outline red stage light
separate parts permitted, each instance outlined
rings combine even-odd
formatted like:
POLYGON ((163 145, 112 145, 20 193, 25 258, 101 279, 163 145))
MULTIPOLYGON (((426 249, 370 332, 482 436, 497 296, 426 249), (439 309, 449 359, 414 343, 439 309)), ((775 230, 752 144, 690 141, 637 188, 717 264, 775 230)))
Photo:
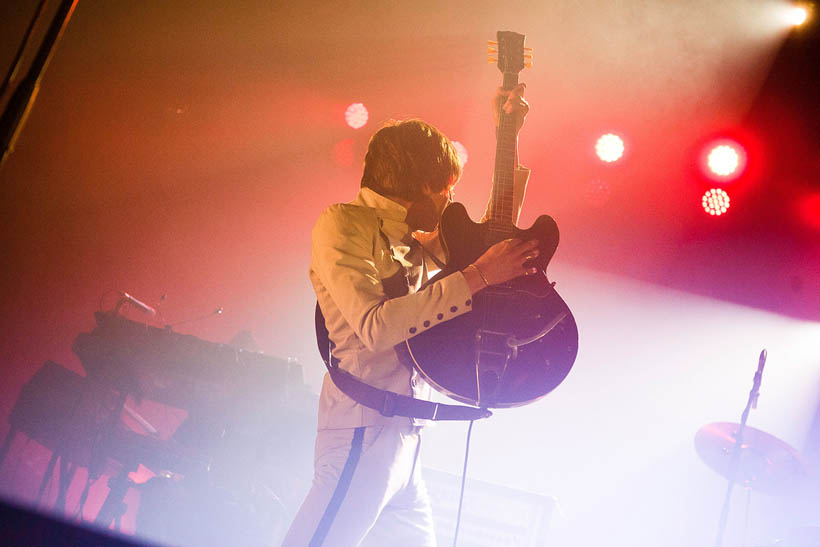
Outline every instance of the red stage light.
POLYGON ((746 166, 746 153, 744 148, 739 143, 729 140, 723 140, 718 142, 714 142, 707 146, 704 152, 704 162, 705 166, 704 170, 708 176, 714 180, 721 182, 728 182, 737 178, 742 174, 746 166))
POLYGON ((710 189, 702 196, 702 205, 705 212, 711 215, 716 216, 726 213, 730 205, 730 199, 728 194, 722 189, 710 189))
POLYGON ((798 203, 798 214, 804 224, 812 229, 820 231, 820 193, 815 193, 801 199, 798 203))
POLYGON ((625 148, 623 139, 617 135, 609 133, 601 136, 597 141, 595 147, 596 155, 603 161, 609 163, 614 162, 621 158, 623 155, 625 148))
POLYGON ((466 148, 463 144, 458 141, 452 141, 453 146, 456 150, 458 157, 462 167, 464 167, 468 160, 468 154, 466 148))
POLYGON ((366 125, 369 115, 367 108, 361 103, 354 103, 347 107, 345 114, 345 121, 351 128, 358 129, 366 125))

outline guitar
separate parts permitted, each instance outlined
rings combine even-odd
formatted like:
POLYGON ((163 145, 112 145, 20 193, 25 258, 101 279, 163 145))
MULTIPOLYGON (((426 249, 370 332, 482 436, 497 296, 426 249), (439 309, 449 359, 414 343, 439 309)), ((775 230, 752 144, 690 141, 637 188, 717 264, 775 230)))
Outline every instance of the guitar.
MULTIPOLYGON (((560 384, 573 366, 578 350, 577 326, 570 310, 546 276, 546 269, 558 245, 559 234, 556 222, 547 215, 541 215, 529 229, 521 230, 514 225, 513 189, 516 138, 515 119, 501 110, 499 116, 494 176, 488 219, 482 223, 472 223, 463 204, 453 203, 445 209, 440 222, 440 236, 449 260, 431 282, 465 268, 494 244, 505 239, 539 240, 539 256, 524 265, 537 267, 537 273, 486 288, 473 296, 472 311, 441 323, 395 347, 405 363, 414 367, 435 389, 456 400, 483 408, 498 408, 520 406, 540 399, 560 384)), ((518 74, 525 66, 524 35, 506 31, 498 31, 498 64, 503 76, 503 88, 511 91, 518 83, 518 74)))

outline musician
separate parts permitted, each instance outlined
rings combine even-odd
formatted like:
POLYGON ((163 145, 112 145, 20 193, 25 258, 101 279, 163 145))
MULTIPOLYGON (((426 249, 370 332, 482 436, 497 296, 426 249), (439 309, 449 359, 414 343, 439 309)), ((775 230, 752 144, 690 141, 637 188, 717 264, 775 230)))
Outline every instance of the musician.
MULTIPOLYGON (((436 128, 418 119, 389 123, 374 134, 368 146, 359 194, 351 203, 332 205, 321 214, 313 230, 310 276, 340 368, 375 387, 418 398, 427 398, 431 390, 418 374, 401 363, 393 346, 437 324, 470 311, 472 295, 488 286, 536 271, 526 270, 522 263, 538 254, 535 241, 505 240, 491 247, 471 265, 420 289, 431 269, 438 269, 443 259, 436 227, 461 175, 461 166, 451 141, 436 128)), ((429 499, 421 477, 420 438, 423 420, 395 416, 387 417, 350 399, 326 374, 320 398, 318 432, 315 447, 315 475, 313 484, 283 543, 288 547, 315 545, 350 547, 358 545, 423 547, 436 545, 429 499)), ((519 131, 528 112, 523 83, 509 93, 499 89, 493 101, 496 117, 499 107, 514 115, 519 131)), ((529 170, 519 167, 516 176, 516 211, 520 211, 529 170)))

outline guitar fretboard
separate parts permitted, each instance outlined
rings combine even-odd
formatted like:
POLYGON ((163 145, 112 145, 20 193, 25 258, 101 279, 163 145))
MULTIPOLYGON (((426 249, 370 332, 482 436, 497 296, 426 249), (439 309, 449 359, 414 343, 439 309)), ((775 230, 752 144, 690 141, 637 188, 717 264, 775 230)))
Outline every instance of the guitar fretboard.
MULTIPOLYGON (((493 184, 488 222, 489 229, 495 239, 502 240, 512 236, 515 216, 514 205, 514 179, 516 167, 515 162, 517 141, 514 115, 504 113, 502 103, 496 135, 497 141, 493 184)), ((518 72, 504 72, 503 90, 512 90, 518 83, 518 72)))

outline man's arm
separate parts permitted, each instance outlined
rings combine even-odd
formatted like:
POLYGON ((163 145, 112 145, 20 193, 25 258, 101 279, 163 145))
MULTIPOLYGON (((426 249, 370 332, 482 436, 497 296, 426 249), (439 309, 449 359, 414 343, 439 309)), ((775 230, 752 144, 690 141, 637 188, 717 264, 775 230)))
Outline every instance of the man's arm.
POLYGON ((458 272, 444 278, 413 294, 391 299, 385 295, 373 252, 374 228, 367 225, 367 220, 349 212, 342 206, 334 206, 323 213, 313 230, 312 267, 345 319, 365 346, 374 351, 391 347, 441 322, 471 310, 472 291, 464 275, 458 272))
MULTIPOLYGON (((529 104, 524 98, 526 84, 520 83, 508 92, 499 86, 492 101, 492 110, 495 126, 498 126, 500 111, 502 110, 508 115, 512 115, 515 120, 515 160, 516 170, 514 175, 513 198, 514 224, 517 224, 523 204, 527 185, 530 174, 530 170, 522 166, 519 161, 518 148, 518 136, 523 126, 526 117, 529 111, 529 104)), ((488 202, 482 222, 487 221, 490 211, 490 203, 488 202)))
MULTIPOLYGON (((531 171, 527 168, 519 165, 514 174, 513 191, 513 206, 514 216, 513 223, 517 224, 523 205, 527 186, 531 171)), ((492 197, 491 195, 486 206, 484 215, 480 222, 485 222, 489 219, 492 197)))

